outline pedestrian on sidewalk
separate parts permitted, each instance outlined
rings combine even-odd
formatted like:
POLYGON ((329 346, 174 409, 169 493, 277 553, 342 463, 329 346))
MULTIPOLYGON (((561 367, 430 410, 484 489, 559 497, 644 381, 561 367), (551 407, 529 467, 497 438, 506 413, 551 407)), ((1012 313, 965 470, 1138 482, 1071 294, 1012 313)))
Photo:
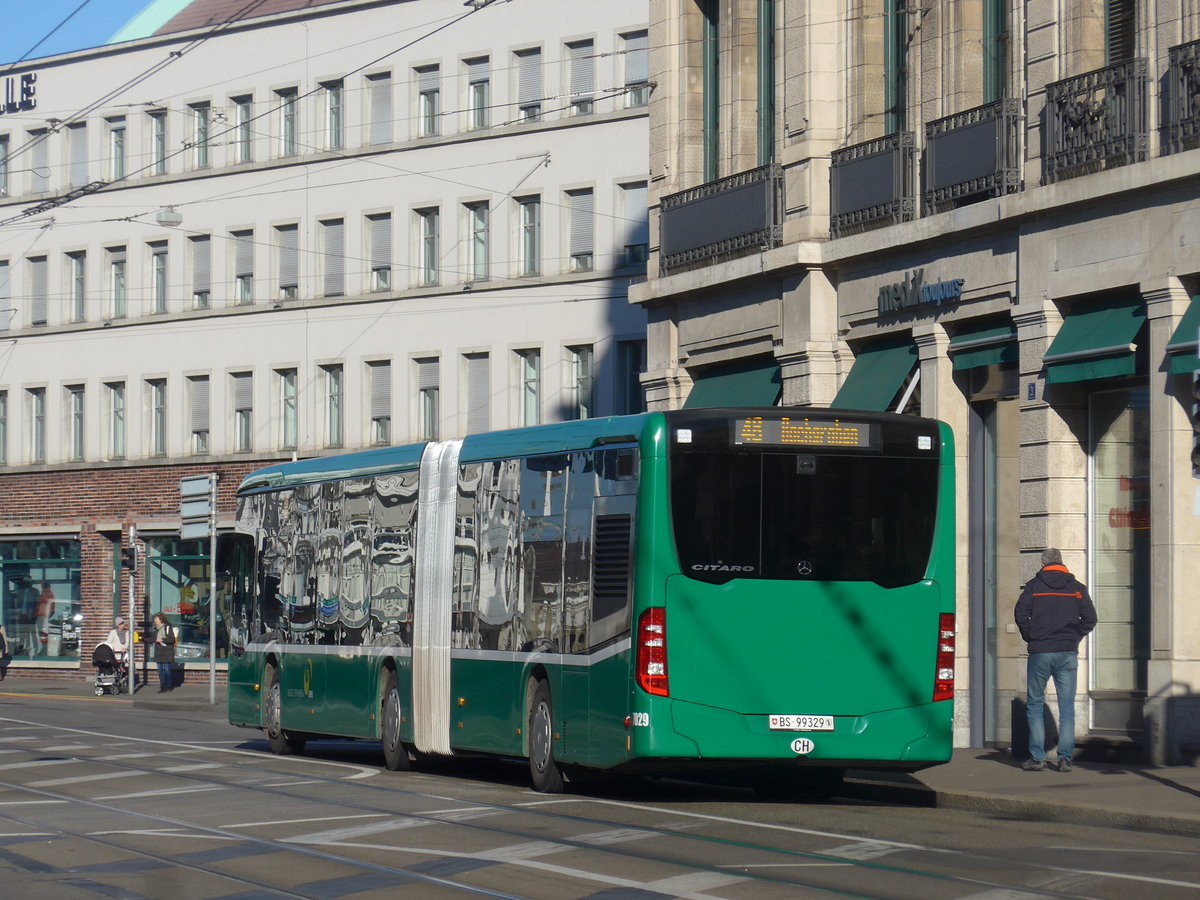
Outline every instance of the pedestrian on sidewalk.
POLYGON ((153 659, 156 664, 160 683, 159 692, 170 692, 173 688, 173 667, 175 656, 175 648, 176 638, 174 630, 165 614, 160 611, 153 616, 154 635, 154 646, 153 659))
POLYGON ((1021 767, 1028 771, 1045 770, 1044 692, 1050 677, 1054 680, 1059 710, 1058 768, 1061 773, 1071 771, 1074 748, 1074 711, 1078 663, 1078 645, 1096 625, 1097 613, 1085 585, 1076 579, 1064 565, 1060 550, 1048 547, 1041 555, 1042 568, 1024 587, 1014 610, 1015 621, 1028 647, 1027 680, 1027 715, 1030 757, 1021 767))

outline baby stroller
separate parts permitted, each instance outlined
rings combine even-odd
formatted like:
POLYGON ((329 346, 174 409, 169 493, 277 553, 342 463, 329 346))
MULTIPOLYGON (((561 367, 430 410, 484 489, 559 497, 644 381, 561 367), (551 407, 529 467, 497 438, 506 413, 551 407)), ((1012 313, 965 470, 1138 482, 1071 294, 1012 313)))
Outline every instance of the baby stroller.
POLYGON ((112 648, 108 644, 102 643, 95 648, 92 658, 92 663, 97 669, 95 684, 95 696, 102 696, 107 693, 119 694, 129 692, 129 674, 127 664, 122 660, 118 660, 112 648))

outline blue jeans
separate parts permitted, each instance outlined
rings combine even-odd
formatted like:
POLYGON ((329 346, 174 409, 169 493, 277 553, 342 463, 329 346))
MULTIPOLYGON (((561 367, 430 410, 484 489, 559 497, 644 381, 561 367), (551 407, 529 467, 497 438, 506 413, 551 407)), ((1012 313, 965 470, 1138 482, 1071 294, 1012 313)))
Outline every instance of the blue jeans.
POLYGON ((172 686, 173 680, 172 674, 173 663, 157 663, 157 670, 160 683, 160 687, 168 687, 172 686))
POLYGON ((1074 749, 1074 705, 1077 680, 1078 652, 1029 653, 1027 669, 1027 714, 1030 756, 1035 760, 1045 760, 1044 698, 1045 689, 1049 679, 1053 678, 1058 700, 1059 722, 1058 759, 1071 759, 1074 749))

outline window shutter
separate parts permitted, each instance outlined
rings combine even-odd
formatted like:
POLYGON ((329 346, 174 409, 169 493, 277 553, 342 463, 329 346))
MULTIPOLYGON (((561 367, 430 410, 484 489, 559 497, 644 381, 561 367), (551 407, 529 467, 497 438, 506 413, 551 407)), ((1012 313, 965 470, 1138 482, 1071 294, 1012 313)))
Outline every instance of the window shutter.
POLYGON ((193 265, 193 293, 206 293, 210 291, 211 281, 211 244, 209 236, 192 237, 193 265))
MULTIPOLYGON (((10 265, 8 261, 0 261, 0 301, 7 301, 10 297, 10 265)), ((0 331, 6 331, 10 328, 11 315, 0 314, 0 331)), ((0 446, 0 453, 4 449, 0 446)))
POLYGON ((389 214, 368 217, 370 234, 370 256, 372 269, 390 268, 392 264, 392 220, 389 214))
POLYGON ((648 81, 648 36, 646 31, 625 36, 625 83, 629 84, 648 81))
POLYGON ((81 186, 87 183, 87 168, 88 154, 86 125, 82 124, 68 126, 71 162, 70 167, 70 182, 72 186, 81 186))
POLYGON ((35 325, 43 325, 47 323, 48 303, 48 262, 46 257, 30 259, 31 299, 31 323, 35 325))
POLYGON ((626 239, 625 244, 648 244, 647 185, 643 183, 623 186, 624 198, 624 211, 626 239))
POLYGON ((569 194, 569 202, 571 219, 570 226, 570 255, 589 253, 593 252, 593 211, 594 205, 593 194, 591 190, 574 192, 569 194))
POLYGON ((109 248, 109 258, 111 263, 122 263, 126 261, 127 257, 127 252, 125 247, 109 248))
POLYGON ((440 361, 436 358, 416 360, 418 372, 417 381, 419 390, 438 389, 440 380, 440 361))
POLYGON ((208 377, 191 378, 192 395, 191 422, 191 431, 196 432, 207 432, 209 428, 209 417, 210 386, 208 377))
POLYGON ((517 53, 519 64, 519 78, 518 101, 522 106, 540 100, 542 95, 542 81, 541 50, 538 48, 517 53))
POLYGON ((469 434, 484 432, 490 430, 490 358, 488 354, 467 355, 467 376, 468 386, 467 409, 467 430, 469 434))
POLYGON ((277 228, 279 244, 279 280, 281 288, 294 287, 298 286, 298 226, 292 225, 277 228))
POLYGON ((490 60, 487 56, 466 61, 468 83, 473 84, 475 83, 486 82, 490 80, 490 60))
POLYGON ((345 288, 344 220, 338 219, 323 223, 324 227, 324 292, 326 296, 337 296, 343 294, 345 288))
POLYGON ((418 77, 418 88, 421 93, 434 92, 439 91, 440 71, 440 67, 435 65, 416 69, 416 73, 418 77))
POLYGON ((250 411, 253 407, 253 373, 237 373, 232 375, 233 381, 233 398, 235 411, 250 411))
POLYGON ((235 277, 253 276, 254 250, 254 231, 235 232, 236 247, 235 252, 235 277))
POLYGON ((568 45, 570 60, 570 90, 573 95, 590 94, 594 89, 594 78, 595 62, 593 41, 585 41, 568 45))
POLYGON ((371 383, 370 414, 372 419, 390 418, 391 412, 391 368, 390 363, 375 363, 370 365, 371 373, 371 383))
POLYGON ((371 144, 380 144, 390 142, 392 135, 392 113, 391 109, 392 87, 390 73, 369 77, 370 89, 370 129, 369 140, 371 144))

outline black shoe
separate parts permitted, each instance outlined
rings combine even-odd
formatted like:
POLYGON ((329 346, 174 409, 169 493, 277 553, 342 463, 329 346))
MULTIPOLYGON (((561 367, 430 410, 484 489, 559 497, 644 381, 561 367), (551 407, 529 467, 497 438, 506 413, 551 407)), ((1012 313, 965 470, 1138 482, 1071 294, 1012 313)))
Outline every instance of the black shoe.
POLYGON ((160 686, 159 691, 160 693, 165 692, 169 690, 169 688, 165 686, 160 686))
POLYGON ((1042 771, 1046 769, 1046 764, 1044 760, 1039 760, 1031 758, 1023 762, 1021 767, 1024 771, 1028 771, 1032 772, 1037 771, 1042 771))
POLYGON ((1058 762, 1058 771, 1063 773, 1072 771, 1073 766, 1070 758, 1060 758, 1058 762))

